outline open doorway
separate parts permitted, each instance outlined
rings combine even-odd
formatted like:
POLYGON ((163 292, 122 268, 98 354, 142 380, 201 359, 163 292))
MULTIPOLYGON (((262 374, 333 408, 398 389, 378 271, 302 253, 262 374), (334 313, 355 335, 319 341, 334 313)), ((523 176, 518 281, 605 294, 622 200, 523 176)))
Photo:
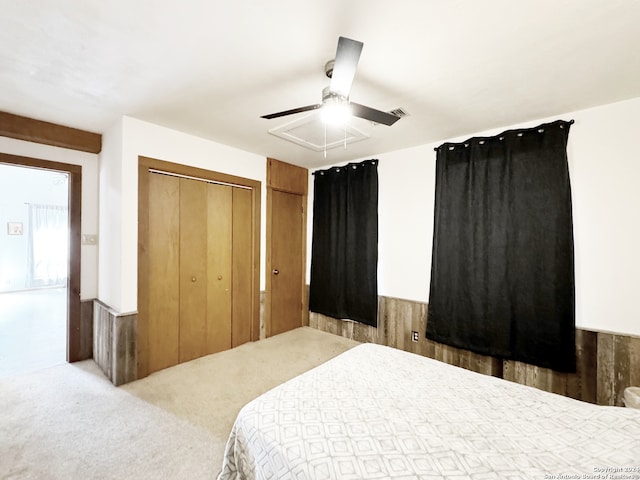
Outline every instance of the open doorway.
POLYGON ((69 210, 70 185, 68 172, 0 163, 0 377, 48 367, 65 362, 67 358, 68 306, 70 221, 69 210))

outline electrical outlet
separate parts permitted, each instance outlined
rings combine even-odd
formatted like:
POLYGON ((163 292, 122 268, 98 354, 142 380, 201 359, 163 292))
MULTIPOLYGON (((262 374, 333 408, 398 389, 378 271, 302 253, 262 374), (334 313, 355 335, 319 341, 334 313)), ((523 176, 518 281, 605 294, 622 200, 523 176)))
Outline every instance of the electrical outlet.
POLYGON ((412 342, 418 342, 419 340, 419 333, 416 331, 412 331, 411 334, 411 338, 412 342))

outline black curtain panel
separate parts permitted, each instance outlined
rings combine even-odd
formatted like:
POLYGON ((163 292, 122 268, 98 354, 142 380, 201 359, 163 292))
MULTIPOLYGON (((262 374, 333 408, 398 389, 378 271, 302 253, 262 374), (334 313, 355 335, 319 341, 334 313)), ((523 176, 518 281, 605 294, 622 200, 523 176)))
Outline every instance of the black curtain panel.
POLYGON ((366 161, 314 172, 313 228, 309 307, 312 311, 336 318, 353 320, 377 327, 378 194, 377 160, 366 161))
POLYGON ((480 353, 524 362, 565 372, 575 371, 574 265, 571 193, 566 148, 571 122, 558 121, 533 128, 507 131, 495 137, 474 138, 462 143, 445 143, 437 149, 435 212, 431 278, 426 337, 439 342, 480 353))

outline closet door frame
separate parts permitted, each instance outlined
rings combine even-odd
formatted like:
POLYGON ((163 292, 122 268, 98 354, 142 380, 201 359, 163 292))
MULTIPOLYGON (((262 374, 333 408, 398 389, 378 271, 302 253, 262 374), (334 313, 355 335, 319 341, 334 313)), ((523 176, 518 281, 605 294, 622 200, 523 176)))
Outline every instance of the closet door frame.
POLYGON ((149 350, 148 341, 149 337, 147 312, 145 306, 149 301, 149 294, 147 282, 149 270, 148 246, 149 230, 149 176, 153 170, 176 175, 247 188, 251 190, 251 221, 252 225, 251 246, 251 336, 251 341, 258 341, 260 333, 260 223, 261 201, 261 181, 254 180, 195 167, 142 156, 138 156, 138 302, 137 335, 138 378, 143 378, 149 374, 148 354, 149 350))

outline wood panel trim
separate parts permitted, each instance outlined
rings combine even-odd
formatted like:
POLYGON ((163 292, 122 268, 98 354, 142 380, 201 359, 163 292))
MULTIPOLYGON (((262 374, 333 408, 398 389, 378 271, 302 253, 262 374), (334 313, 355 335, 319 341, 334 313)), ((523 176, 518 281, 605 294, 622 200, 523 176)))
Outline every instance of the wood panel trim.
POLYGON ((253 235, 252 244, 252 279, 253 293, 251 297, 252 305, 252 317, 251 340, 256 341, 260 339, 260 245, 261 217, 261 183, 257 181, 253 183, 252 191, 252 217, 253 221, 252 230, 253 235))
POLYGON ((81 293, 81 202, 82 176, 82 167, 67 170, 69 174, 69 219, 70 223, 69 248, 70 255, 69 262, 70 273, 68 287, 68 326, 69 332, 67 350, 67 361, 74 362, 84 359, 82 352, 82 338, 81 305, 80 301, 81 293))
POLYGON ((146 167, 146 169, 155 169, 172 173, 218 182, 231 184, 259 190, 261 186, 260 181, 232 175, 196 167, 175 163, 163 160, 154 159, 149 157, 139 156, 139 165, 146 167))
POLYGON ((69 363, 85 359, 86 354, 83 355, 81 305, 80 299, 81 291, 80 279, 81 275, 81 223, 82 201, 82 166, 33 158, 0 153, 0 163, 64 172, 69 174, 69 254, 69 279, 67 289, 68 298, 66 359, 69 363))
POLYGON ((138 378, 143 378, 149 375, 150 371, 149 362, 149 321, 147 307, 140 308, 144 305, 149 305, 150 292, 146 282, 149 277, 149 260, 148 256, 149 248, 149 168, 140 158, 138 168, 138 277, 137 281, 138 289, 137 296, 138 314, 137 337, 137 357, 138 361, 137 372, 138 378))
MULTIPOLYGON (((266 250, 265 269, 265 287, 266 291, 264 313, 264 329, 265 337, 270 337, 272 332, 271 323, 271 309, 272 301, 271 297, 272 285, 272 278, 273 264, 271 252, 272 238, 273 202, 272 193, 273 189, 267 184, 266 199, 266 233, 265 246, 266 250)), ((267 172, 269 172, 269 163, 267 163, 267 172)))
POLYGON ((47 122, 0 111, 0 136, 59 147, 92 153, 100 153, 102 146, 102 135, 100 134, 47 122))
POLYGON ((307 260, 307 232, 308 228, 307 223, 308 215, 307 217, 308 203, 308 195, 305 193, 302 197, 302 223, 303 227, 302 236, 302 274, 302 295, 303 303, 302 307, 303 315, 302 323, 304 327, 309 325, 308 307, 308 290, 306 282, 307 260))
POLYGON ((267 187, 286 192, 305 196, 308 195, 308 169, 297 166, 271 158, 267 158, 267 187))

